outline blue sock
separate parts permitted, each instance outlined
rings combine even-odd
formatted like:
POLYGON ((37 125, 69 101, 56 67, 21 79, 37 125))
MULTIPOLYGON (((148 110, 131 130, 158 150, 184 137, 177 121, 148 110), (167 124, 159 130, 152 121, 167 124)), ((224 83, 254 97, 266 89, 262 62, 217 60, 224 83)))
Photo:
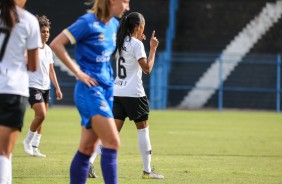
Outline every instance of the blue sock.
POLYGON ((102 171, 105 184, 117 184, 118 182, 117 164, 117 150, 110 149, 104 148, 102 150, 101 160, 100 162, 102 171))
POLYGON ((89 162, 90 156, 84 154, 78 151, 77 152, 74 157, 71 164, 70 171, 70 184, 85 184, 88 176, 89 168, 89 162))

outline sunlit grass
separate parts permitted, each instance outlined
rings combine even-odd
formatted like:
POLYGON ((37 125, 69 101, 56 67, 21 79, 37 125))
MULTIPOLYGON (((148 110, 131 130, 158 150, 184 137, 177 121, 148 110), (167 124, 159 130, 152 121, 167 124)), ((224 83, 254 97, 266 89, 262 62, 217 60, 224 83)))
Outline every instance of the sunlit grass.
MULTIPOLYGON (((134 123, 127 121, 120 134, 122 143, 118 156, 119 170, 119 184, 151 184, 182 184, 186 183, 213 184, 225 183, 240 184, 282 184, 282 115, 272 112, 248 112, 186 111, 152 111, 149 119, 152 148, 152 166, 160 173, 165 176, 165 180, 141 180, 142 163, 137 144, 137 132, 134 123)), ((40 149, 48 158, 41 158, 29 157, 24 153, 22 143, 33 116, 32 110, 28 110, 25 119, 25 125, 17 143, 13 156, 13 183, 24 184, 56 184, 69 183, 69 165, 78 146, 80 135, 80 118, 75 108, 57 107, 49 110, 44 126, 43 134, 40 149)), ((99 178, 95 179, 89 179, 87 183, 103 183, 98 157, 95 164, 99 178)))

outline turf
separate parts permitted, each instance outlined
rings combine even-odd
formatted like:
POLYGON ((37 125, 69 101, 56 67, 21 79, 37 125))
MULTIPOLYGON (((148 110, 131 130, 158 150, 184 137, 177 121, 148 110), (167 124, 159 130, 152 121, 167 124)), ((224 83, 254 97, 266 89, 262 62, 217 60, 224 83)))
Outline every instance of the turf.
MULTIPOLYGON (((165 176, 165 180, 141 180, 142 163, 137 144, 137 134, 135 126, 132 122, 127 121, 120 135, 122 143, 118 157, 119 169, 119 184, 182 184, 186 183, 201 184, 217 184, 221 183, 228 184, 282 184, 282 115, 272 112, 210 111, 182 111, 168 110, 166 111, 152 111, 150 117, 150 131, 152 146, 152 165, 157 172, 165 176)), ((78 146, 80 135, 80 118, 75 108, 56 107, 49 110, 45 121, 40 150, 47 155, 47 158, 28 157, 23 150, 22 142, 33 116, 32 110, 27 111, 25 119, 25 125, 16 145, 13 155, 13 184, 58 184, 69 183, 69 165, 78 146)), ((94 183, 103 183, 98 157, 95 164, 99 178, 88 180, 87 184, 94 183)))

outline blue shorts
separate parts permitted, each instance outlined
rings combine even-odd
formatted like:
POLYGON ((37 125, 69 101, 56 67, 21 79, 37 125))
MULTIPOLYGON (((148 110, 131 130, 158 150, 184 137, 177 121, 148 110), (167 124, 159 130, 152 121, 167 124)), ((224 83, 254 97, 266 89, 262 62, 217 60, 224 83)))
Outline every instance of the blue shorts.
POLYGON ((86 127, 87 128, 91 128, 91 124, 90 122, 92 117, 96 115, 100 115, 109 118, 113 118, 112 108, 113 106, 113 87, 105 88, 104 88, 100 86, 94 86, 90 88, 87 85, 80 81, 77 81, 75 88, 74 95, 74 101, 79 112, 81 117, 81 125, 86 127))

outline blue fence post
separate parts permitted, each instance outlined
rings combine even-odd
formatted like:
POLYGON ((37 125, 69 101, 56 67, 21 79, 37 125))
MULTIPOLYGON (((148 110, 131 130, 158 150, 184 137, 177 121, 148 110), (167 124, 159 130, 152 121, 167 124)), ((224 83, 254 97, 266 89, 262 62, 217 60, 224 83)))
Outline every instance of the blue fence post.
POLYGON ((178 0, 170 0, 170 4, 169 9, 170 7, 169 14, 169 25, 166 32, 166 51, 162 65, 164 67, 162 67, 164 74, 163 78, 162 79, 162 98, 164 98, 161 103, 162 103, 160 108, 164 110, 167 106, 167 100, 169 77, 170 70, 171 68, 172 48, 172 43, 174 39, 175 35, 175 25, 176 17, 175 19, 177 8, 178 10, 178 0))
POLYGON ((172 42, 174 38, 175 34, 175 17, 176 11, 178 8, 178 0, 170 0, 169 9, 169 23, 168 27, 166 31, 166 48, 164 52, 161 52, 157 55, 159 56, 157 60, 156 61, 154 68, 155 68, 152 72, 150 78, 150 96, 151 106, 150 104, 151 109, 165 109, 167 105, 168 75, 169 75, 171 58, 172 46, 172 42))
POLYGON ((276 112, 280 112, 280 98, 281 86, 280 88, 281 80, 281 73, 280 69, 281 65, 281 55, 279 54, 277 54, 277 78, 276 93, 276 112))
MULTIPOLYGON (((154 99, 155 95, 155 82, 156 72, 152 72, 150 76, 150 107, 151 109, 155 109, 155 103, 154 99)), ((154 67, 154 70, 156 70, 157 66, 157 59, 154 67)))
POLYGON ((159 61, 161 58, 161 52, 160 54, 159 52, 158 57, 156 57, 156 62, 155 60, 154 68, 150 75, 150 108, 152 109, 156 109, 156 102, 157 104, 156 97, 157 93, 156 89, 157 91, 157 85, 156 87, 157 83, 157 79, 158 71, 157 73, 159 66, 159 61))
POLYGON ((161 101, 160 96, 162 96, 161 92, 162 81, 162 77, 164 76, 161 76, 163 72, 162 71, 162 65, 164 58, 164 54, 163 52, 159 52, 156 58, 155 65, 154 63, 154 68, 150 75, 150 108, 153 109, 159 109, 162 102, 161 101))
POLYGON ((161 99, 161 101, 162 105, 161 105, 160 109, 166 109, 167 105, 167 100, 168 96, 167 98, 168 90, 168 81, 169 81, 168 77, 169 71, 168 69, 169 65, 168 67, 168 62, 164 62, 163 64, 162 62, 162 67, 163 71, 160 75, 160 80, 166 80, 161 83, 164 84, 160 86, 161 93, 159 94, 163 94, 160 96, 164 99, 161 99))
POLYGON ((221 113, 223 106, 223 84, 222 77, 223 63, 222 56, 220 56, 219 59, 219 79, 218 77, 219 82, 218 93, 218 109, 221 113))
POLYGON ((157 82, 156 89, 156 94, 155 94, 157 102, 156 100, 156 109, 160 109, 162 101, 161 103, 162 93, 161 92, 162 83, 165 82, 162 77, 161 74, 162 76, 163 70, 163 61, 164 57, 162 53, 162 60, 159 60, 157 71, 157 74, 156 79, 157 77, 156 84, 157 82))
MULTIPOLYGON (((160 86, 162 86, 161 82, 163 81, 161 80, 160 79, 160 75, 162 72, 161 73, 162 67, 162 62, 164 62, 160 59, 159 61, 158 59, 158 66, 156 70, 155 69, 156 73, 156 81, 155 85, 156 83, 155 88, 156 88, 155 91, 155 109, 159 109, 160 107, 160 102, 161 104, 160 98, 161 94, 160 93, 160 86)), ((163 58, 163 54, 162 57, 160 58, 163 58)))

